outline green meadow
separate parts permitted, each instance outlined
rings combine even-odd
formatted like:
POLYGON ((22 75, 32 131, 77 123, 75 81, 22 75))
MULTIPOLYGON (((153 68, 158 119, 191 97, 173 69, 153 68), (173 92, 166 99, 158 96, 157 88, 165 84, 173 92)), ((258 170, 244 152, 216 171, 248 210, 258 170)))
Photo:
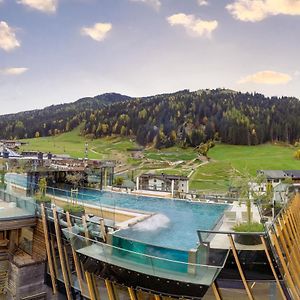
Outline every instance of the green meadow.
POLYGON ((291 146, 285 145, 267 144, 255 146, 239 146, 222 144, 218 144, 210 150, 208 155, 210 158, 209 163, 201 165, 201 161, 196 160, 197 154, 192 148, 184 149, 175 146, 167 149, 158 150, 150 148, 143 151, 143 158, 135 159, 131 157, 131 152, 127 150, 139 147, 134 141, 124 137, 109 137, 91 140, 87 140, 83 137, 79 135, 79 127, 73 131, 52 137, 44 137, 25 140, 28 144, 22 147, 22 150, 36 150, 61 154, 68 154, 75 158, 83 158, 85 154, 85 144, 88 143, 88 157, 92 159, 114 159, 128 167, 128 172, 135 169, 135 174, 151 171, 157 173, 161 173, 181 175, 188 175, 194 168, 194 172, 190 180, 190 188, 193 190, 218 191, 219 192, 227 190, 230 184, 230 175, 232 168, 243 172, 247 172, 254 175, 258 169, 300 169, 300 161, 294 159, 293 154, 296 149, 291 146))

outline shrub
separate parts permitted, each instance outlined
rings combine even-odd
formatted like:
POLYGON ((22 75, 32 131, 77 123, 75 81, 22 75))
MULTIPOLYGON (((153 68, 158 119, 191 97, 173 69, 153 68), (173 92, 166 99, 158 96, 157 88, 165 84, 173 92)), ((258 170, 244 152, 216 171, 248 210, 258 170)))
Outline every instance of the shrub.
POLYGON ((64 208, 63 206, 64 211, 68 211, 70 214, 74 214, 83 213, 84 211, 84 206, 80 205, 66 204, 65 206, 64 204, 64 208))
POLYGON ((253 223, 248 223, 238 224, 233 227, 233 230, 236 232, 263 232, 264 230, 264 225, 257 222, 251 222, 253 223))

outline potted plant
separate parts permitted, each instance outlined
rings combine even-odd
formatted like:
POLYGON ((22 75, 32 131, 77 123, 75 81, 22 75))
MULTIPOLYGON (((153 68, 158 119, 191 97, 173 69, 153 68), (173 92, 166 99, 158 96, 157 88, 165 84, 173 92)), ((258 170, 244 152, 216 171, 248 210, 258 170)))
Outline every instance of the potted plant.
MULTIPOLYGON (((256 245, 261 244, 261 238, 257 235, 250 235, 251 233, 258 232, 264 232, 264 225, 258 222, 253 222, 252 217, 252 202, 256 204, 264 199, 266 202, 270 196, 268 192, 263 197, 259 191, 259 189, 255 189, 254 185, 261 186, 265 179, 262 175, 258 175, 254 177, 246 173, 243 174, 235 170, 235 175, 233 179, 233 185, 239 190, 239 199, 245 199, 246 209, 247 215, 247 219, 245 223, 236 224, 232 229, 238 233, 234 235, 235 242, 240 244, 249 245, 256 245), (239 232, 248 233, 250 234, 238 234, 239 232)), ((242 200, 240 200, 241 205, 242 200)))
POLYGON ((64 206, 63 208, 66 213, 68 211, 70 214, 71 215, 75 216, 80 217, 85 214, 85 210, 83 205, 81 205, 73 203, 69 203, 65 205, 64 206))

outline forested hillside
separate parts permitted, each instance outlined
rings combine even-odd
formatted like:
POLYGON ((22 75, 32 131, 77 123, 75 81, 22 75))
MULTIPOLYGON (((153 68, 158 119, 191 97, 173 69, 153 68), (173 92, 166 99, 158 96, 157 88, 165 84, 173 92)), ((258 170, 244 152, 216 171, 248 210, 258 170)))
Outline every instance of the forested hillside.
POLYGON ((279 98, 275 97, 268 98, 260 94, 241 93, 227 90, 218 89, 192 92, 185 90, 170 94, 165 94, 142 98, 132 98, 115 94, 106 94, 93 98, 82 99, 74 103, 48 107, 43 110, 32 111, 0 117, 0 126, 2 138, 17 138, 52 135, 68 131, 84 122, 82 134, 94 138, 110 135, 118 135, 136 137, 137 142, 143 145, 152 144, 158 148, 167 147, 177 144, 184 146, 196 146, 209 139, 215 139, 229 144, 252 145, 273 141, 280 141, 292 143, 300 140, 300 103, 298 99, 286 97, 279 98))
POLYGON ((56 135, 65 132, 70 131, 75 128, 84 121, 85 121, 86 115, 90 115, 92 112, 117 102, 128 101, 131 99, 130 97, 114 93, 105 94, 93 97, 88 97, 77 100, 76 102, 50 106, 43 109, 21 112, 16 114, 12 114, 0 116, 0 138, 13 139, 17 138, 18 139, 35 137, 56 135))

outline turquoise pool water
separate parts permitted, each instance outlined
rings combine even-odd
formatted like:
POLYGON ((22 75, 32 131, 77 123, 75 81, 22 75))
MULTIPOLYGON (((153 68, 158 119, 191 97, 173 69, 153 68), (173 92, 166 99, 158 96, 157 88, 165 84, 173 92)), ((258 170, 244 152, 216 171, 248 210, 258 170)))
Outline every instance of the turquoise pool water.
MULTIPOLYGON (((152 217, 129 228, 121 230, 115 233, 114 244, 119 245, 123 243, 126 247, 134 249, 140 247, 139 243, 156 246, 156 248, 147 247, 147 252, 151 255, 155 255, 155 251, 159 251, 158 247, 187 251, 197 246, 198 239, 197 230, 208 230, 214 228, 216 224, 228 207, 226 204, 214 204, 198 203, 186 201, 169 199, 163 199, 151 197, 138 196, 108 192, 90 189, 81 189, 79 194, 78 199, 90 204, 100 206, 108 206, 116 208, 121 208, 138 210, 156 213, 152 217), (124 242, 119 240, 124 238, 124 242)), ((7 174, 6 179, 19 185, 26 186, 26 179, 23 175, 7 174)), ((52 193, 58 196, 66 197, 70 197, 70 191, 56 190, 49 188, 48 192, 52 193)), ((179 252, 175 255, 184 256, 187 255, 179 252)))

